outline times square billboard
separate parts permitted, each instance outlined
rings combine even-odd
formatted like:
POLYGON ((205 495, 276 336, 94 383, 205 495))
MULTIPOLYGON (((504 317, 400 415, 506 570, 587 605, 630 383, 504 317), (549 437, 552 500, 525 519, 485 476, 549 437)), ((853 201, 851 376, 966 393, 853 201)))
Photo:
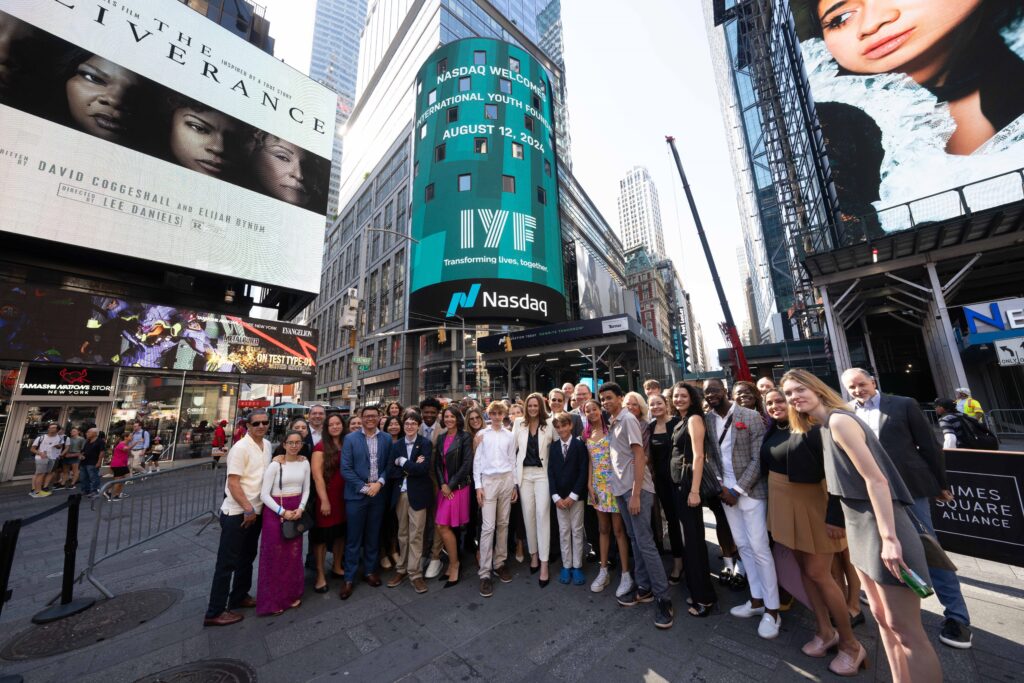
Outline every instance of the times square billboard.
POLYGON ((304 292, 318 292, 335 121, 336 95, 176 0, 121 0, 117 3, 64 0, 1 0, 0 5, 0 123, 4 132, 0 145, 0 230, 129 256, 168 266, 181 267, 304 292))
POLYGON ((848 242, 902 230, 929 221, 937 221, 1023 199, 1021 169, 1024 165, 1024 5, 1023 0, 984 0, 916 2, 790 0, 803 60, 822 131, 848 242), (964 187, 962 200, 955 188, 964 187))
POLYGON ((522 48, 494 39, 472 38, 445 44, 424 62, 416 79, 416 107, 411 236, 416 240, 411 251, 410 312, 425 319, 512 320, 551 323, 566 320, 563 268, 550 78, 540 63, 522 48))

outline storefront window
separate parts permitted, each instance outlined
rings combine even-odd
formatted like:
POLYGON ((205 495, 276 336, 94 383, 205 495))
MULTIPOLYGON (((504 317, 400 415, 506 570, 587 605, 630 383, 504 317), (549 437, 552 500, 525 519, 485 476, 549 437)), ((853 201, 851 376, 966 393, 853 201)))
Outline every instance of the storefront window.
POLYGON ((12 363, 0 363, 0 443, 2 445, 7 428, 12 407, 12 401, 13 393, 17 383, 20 367, 20 363, 12 363))
POLYGON ((215 380, 205 380, 188 378, 182 396, 182 406, 180 426, 177 445, 178 457, 195 457, 210 456, 215 428, 222 421, 226 423, 225 429, 230 433, 233 420, 238 388, 235 384, 222 382, 215 380))

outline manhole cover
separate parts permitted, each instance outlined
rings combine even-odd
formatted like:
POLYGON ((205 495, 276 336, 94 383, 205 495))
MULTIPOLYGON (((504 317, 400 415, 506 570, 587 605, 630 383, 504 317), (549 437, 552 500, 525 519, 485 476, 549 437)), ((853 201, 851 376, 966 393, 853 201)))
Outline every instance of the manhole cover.
POLYGON ((212 659, 193 662, 175 667, 139 679, 134 683, 254 683, 257 679, 255 670, 246 663, 240 660, 228 659, 212 659))
POLYGON ((82 648, 120 635, 157 616, 173 605, 180 598, 181 592, 171 589, 153 589, 123 594, 108 600, 99 601, 91 608, 65 619, 26 629, 6 642, 0 651, 0 658, 11 660, 24 660, 46 657, 82 648))

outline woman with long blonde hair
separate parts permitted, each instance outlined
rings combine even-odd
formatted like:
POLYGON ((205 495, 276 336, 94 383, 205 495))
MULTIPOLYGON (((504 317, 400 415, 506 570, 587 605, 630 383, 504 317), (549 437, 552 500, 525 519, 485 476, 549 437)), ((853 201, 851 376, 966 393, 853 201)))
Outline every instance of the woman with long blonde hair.
POLYGON ((544 588, 550 580, 548 567, 550 544, 550 509, 551 501, 547 471, 548 450, 555 431, 548 424, 548 417, 544 395, 535 392, 528 396, 525 403, 525 416, 516 420, 512 430, 516 453, 517 470, 516 479, 518 484, 530 560, 530 574, 540 572, 539 585, 544 588))
MULTIPOLYGON (((807 370, 797 369, 786 372, 780 383, 789 405, 789 422, 793 432, 806 433, 815 425, 821 426, 825 473, 829 492, 840 497, 846 523, 846 530, 851 556, 877 622, 895 683, 943 680, 939 662, 922 626, 920 597, 906 585, 907 578, 922 577, 926 582, 928 573, 922 542, 906 510, 914 502, 897 469, 871 429, 853 413, 839 395, 807 370)), ((828 668, 834 673, 851 677, 866 665, 864 648, 859 645, 855 654, 841 650, 828 668)))

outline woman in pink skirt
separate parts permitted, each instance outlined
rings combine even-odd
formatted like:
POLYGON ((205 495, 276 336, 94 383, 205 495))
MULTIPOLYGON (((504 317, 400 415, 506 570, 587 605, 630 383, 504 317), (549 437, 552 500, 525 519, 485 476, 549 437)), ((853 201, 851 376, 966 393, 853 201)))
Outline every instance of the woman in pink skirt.
POLYGON ((459 560, 457 538, 453 530, 469 523, 470 486, 472 475, 472 439, 464 429, 464 419, 461 412, 455 407, 447 407, 441 417, 444 431, 436 438, 434 448, 434 463, 436 479, 440 486, 435 523, 450 561, 444 588, 452 587, 458 583, 461 565, 459 560))
POLYGON ((304 589, 303 538, 301 534, 289 539, 283 538, 281 529, 283 520, 300 520, 310 493, 310 469, 308 460, 299 454, 304 442, 301 432, 292 429, 286 435, 283 443, 285 450, 283 463, 272 461, 265 472, 261 496, 263 507, 256 611, 258 615, 280 615, 285 609, 299 607, 304 589))

